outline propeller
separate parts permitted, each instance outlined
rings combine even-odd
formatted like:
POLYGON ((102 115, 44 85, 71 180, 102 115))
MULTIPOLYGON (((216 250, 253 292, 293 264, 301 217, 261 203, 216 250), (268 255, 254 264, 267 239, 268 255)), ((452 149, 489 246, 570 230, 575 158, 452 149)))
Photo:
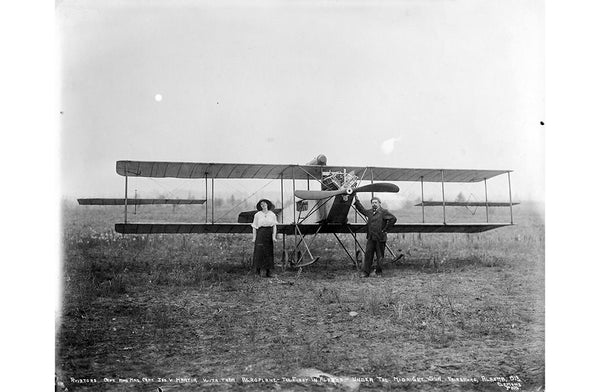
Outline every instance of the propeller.
POLYGON ((359 192, 374 192, 395 193, 399 192, 399 188, 397 185, 390 183, 373 183, 375 184, 370 184, 355 188, 353 191, 354 193, 359 192))
POLYGON ((399 187, 391 183, 378 183, 374 184, 370 184, 355 188, 344 188, 337 190, 296 190, 294 193, 296 197, 305 200, 318 200, 345 194, 349 195, 360 192, 383 192, 394 193, 399 192, 399 187))

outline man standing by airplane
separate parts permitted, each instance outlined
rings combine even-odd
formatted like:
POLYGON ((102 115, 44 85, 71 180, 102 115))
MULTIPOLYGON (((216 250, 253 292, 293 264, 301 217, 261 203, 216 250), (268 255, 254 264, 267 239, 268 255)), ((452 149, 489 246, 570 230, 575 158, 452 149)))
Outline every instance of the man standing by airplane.
POLYGON ((395 216, 385 209, 381 207, 381 201, 377 196, 371 199, 372 210, 364 209, 357 196, 354 203, 358 211, 363 215, 367 217, 367 242, 361 277, 368 277, 371 271, 374 253, 376 254, 375 271, 378 276, 382 273, 382 264, 387 238, 387 229, 393 226, 397 220, 395 216))

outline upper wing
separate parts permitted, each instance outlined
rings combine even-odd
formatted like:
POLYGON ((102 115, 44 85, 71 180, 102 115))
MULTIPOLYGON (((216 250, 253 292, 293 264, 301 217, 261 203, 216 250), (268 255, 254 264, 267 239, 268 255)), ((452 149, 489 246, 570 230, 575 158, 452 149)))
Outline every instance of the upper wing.
POLYGON ((301 165, 293 164, 253 164, 219 163, 167 162, 145 161, 123 161, 116 162, 116 170, 118 174, 124 176, 186 178, 222 178, 239 179, 243 178, 266 179, 304 179, 308 178, 321 179, 322 173, 333 172, 354 171, 358 177, 366 181, 414 181, 435 182, 458 182, 477 182, 510 172, 510 170, 444 169, 395 168, 375 167, 301 165))
MULTIPOLYGON (((249 224, 231 223, 116 223, 115 231, 125 234, 206 234, 210 233, 233 234, 251 233, 252 229, 249 224)), ((474 223, 470 224, 441 224, 418 223, 414 224, 397 224, 387 230, 391 233, 477 233, 511 225, 507 224, 474 223)), ((366 233, 366 224, 325 225, 309 224, 295 225, 291 224, 277 224, 278 233, 290 235, 296 233, 300 235, 322 233, 366 233)))
POLYGON ((126 176, 153 177, 160 178, 164 177, 177 178, 189 178, 254 179, 275 179, 283 177, 284 179, 303 178, 305 179, 307 175, 312 176, 316 179, 321 177, 321 166, 293 165, 263 164, 208 163, 176 162, 125 161, 117 161, 116 170, 119 175, 126 176))
POLYGON ((484 206, 493 207, 506 207, 518 205, 521 203, 517 202, 511 202, 513 203, 505 202, 459 202, 445 201, 447 202, 441 201, 425 201, 414 205, 417 206, 426 206, 424 207, 431 206, 455 206, 478 207, 486 207, 484 206))
POLYGON ((507 207, 519 205, 520 203, 511 202, 513 203, 498 201, 490 201, 486 203, 485 201, 429 201, 425 201, 420 203, 415 204, 415 207, 440 207, 445 205, 447 207, 507 207))
MULTIPOLYGON (((166 204, 174 205, 185 204, 185 205, 192 204, 203 204, 207 201, 203 199, 145 199, 135 198, 133 199, 127 198, 127 205, 143 205, 166 204)), ((79 205, 125 205, 125 198, 79 198, 78 201, 79 205)))
POLYGON ((437 169, 415 168, 398 168, 376 167, 354 167, 332 166, 325 166, 323 171, 354 171, 357 176, 365 181, 412 181, 417 182, 422 180, 424 182, 459 182, 463 183, 478 182, 512 171, 510 170, 491 170, 469 169, 437 169))

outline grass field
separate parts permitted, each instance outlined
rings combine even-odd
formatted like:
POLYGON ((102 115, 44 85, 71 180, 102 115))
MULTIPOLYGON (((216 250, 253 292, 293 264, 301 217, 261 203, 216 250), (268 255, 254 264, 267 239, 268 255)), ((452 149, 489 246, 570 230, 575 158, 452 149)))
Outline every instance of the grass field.
MULTIPOLYGON (((544 390, 544 212, 527 203, 514 208, 516 226, 477 235, 390 235, 389 246, 406 254, 403 263, 385 263, 383 277, 361 279, 333 237, 323 236, 316 240, 314 251, 322 260, 300 271, 277 268, 275 279, 256 278, 251 267, 252 245, 250 235, 183 235, 123 236, 113 232, 114 222, 122 220, 122 207, 81 207, 66 204, 63 210, 63 292, 62 315, 58 322, 56 370, 59 390, 191 390, 391 390, 464 391, 544 390), (332 380, 317 376, 324 372, 339 378, 332 380)), ((167 216, 173 221, 190 221, 190 211, 182 207, 144 207, 133 220, 167 216)), ((419 222, 421 209, 394 211, 400 221, 419 222)), ((453 220, 481 219, 481 209, 476 216, 460 211, 451 214, 453 220)), ((492 221, 507 221, 507 209, 490 216, 492 221)), ((203 218, 203 206, 193 214, 203 218)), ((282 252, 281 239, 276 246, 278 256, 282 252)), ((439 216, 439 210, 428 215, 431 220, 439 216)))

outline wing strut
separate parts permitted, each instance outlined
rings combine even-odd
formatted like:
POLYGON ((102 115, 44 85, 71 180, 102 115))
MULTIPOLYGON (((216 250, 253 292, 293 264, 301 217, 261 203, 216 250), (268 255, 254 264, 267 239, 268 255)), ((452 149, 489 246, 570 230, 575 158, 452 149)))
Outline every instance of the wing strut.
MULTIPOLYGON (((354 262, 356 267, 358 271, 360 270, 360 266, 358 264, 358 255, 357 246, 359 247, 364 256, 365 252, 365 251, 360 244, 357 239, 356 233, 348 226, 348 229, 354 240, 355 256, 354 262)), ((355 208, 355 215, 357 215, 358 214, 355 208)))
MULTIPOLYGON (((284 221, 284 185, 283 172, 281 172, 280 177, 281 177, 280 181, 281 201, 281 222, 283 225, 284 221)), ((282 243, 283 251, 285 255, 286 236, 287 235, 283 234, 282 243)))
POLYGON ((425 223, 425 217, 424 200, 424 190, 423 186, 424 181, 423 180, 423 176, 421 176, 421 193, 422 211, 422 223, 425 223))
MULTIPOLYGON (((125 192, 124 211, 124 222, 127 223, 127 218, 128 196, 127 191, 128 193, 128 177, 129 176, 125 175, 125 192)), ((127 171, 127 163, 126 165, 126 173, 127 171)))
POLYGON ((489 223, 489 207, 488 202, 487 183, 487 179, 484 178, 485 193, 486 219, 486 223, 489 223))
POLYGON ((337 234, 338 233, 333 233, 340 245, 347 255, 354 263, 358 270, 358 264, 355 258, 352 257, 341 240, 337 234))
MULTIPOLYGON (((292 168, 292 186, 293 190, 292 195, 292 199, 293 223, 295 225, 296 229, 294 232, 294 241, 295 247, 294 251, 295 253, 298 246, 296 231, 297 229, 298 231, 296 216, 296 210, 295 206, 296 206, 295 185, 295 171, 293 167, 292 168)), ((312 254, 311 257, 312 259, 312 254)))
POLYGON ((513 224, 513 219, 512 200, 511 184, 510 177, 510 171, 507 172, 508 177, 509 193, 510 210, 511 218, 511 224, 513 224))
POLYGON ((446 208, 445 201, 444 182, 444 170, 441 170, 441 180, 442 194, 443 212, 443 223, 446 224, 446 211, 445 206, 446 208))
MULTIPOLYGON (((307 182, 309 182, 310 178, 311 177, 317 181, 322 185, 323 185, 322 180, 322 174, 321 175, 321 179, 319 179, 314 176, 301 166, 298 166, 299 168, 307 174, 307 182)), ((292 168, 292 176, 294 176, 294 171, 292 168)), ((322 173, 322 168, 321 167, 321 171, 322 173)), ((310 186, 307 187, 310 189, 310 186)))
POLYGON ((307 213, 305 217, 301 219, 299 219, 298 224, 301 224, 307 219, 314 214, 328 202, 331 198, 330 196, 329 198, 320 200, 319 199, 307 213))
MULTIPOLYGON (((374 177, 373 170, 371 167, 371 184, 375 183, 374 182, 374 177)), ((375 197, 374 196, 374 194, 372 191, 371 193, 371 198, 375 197)))

